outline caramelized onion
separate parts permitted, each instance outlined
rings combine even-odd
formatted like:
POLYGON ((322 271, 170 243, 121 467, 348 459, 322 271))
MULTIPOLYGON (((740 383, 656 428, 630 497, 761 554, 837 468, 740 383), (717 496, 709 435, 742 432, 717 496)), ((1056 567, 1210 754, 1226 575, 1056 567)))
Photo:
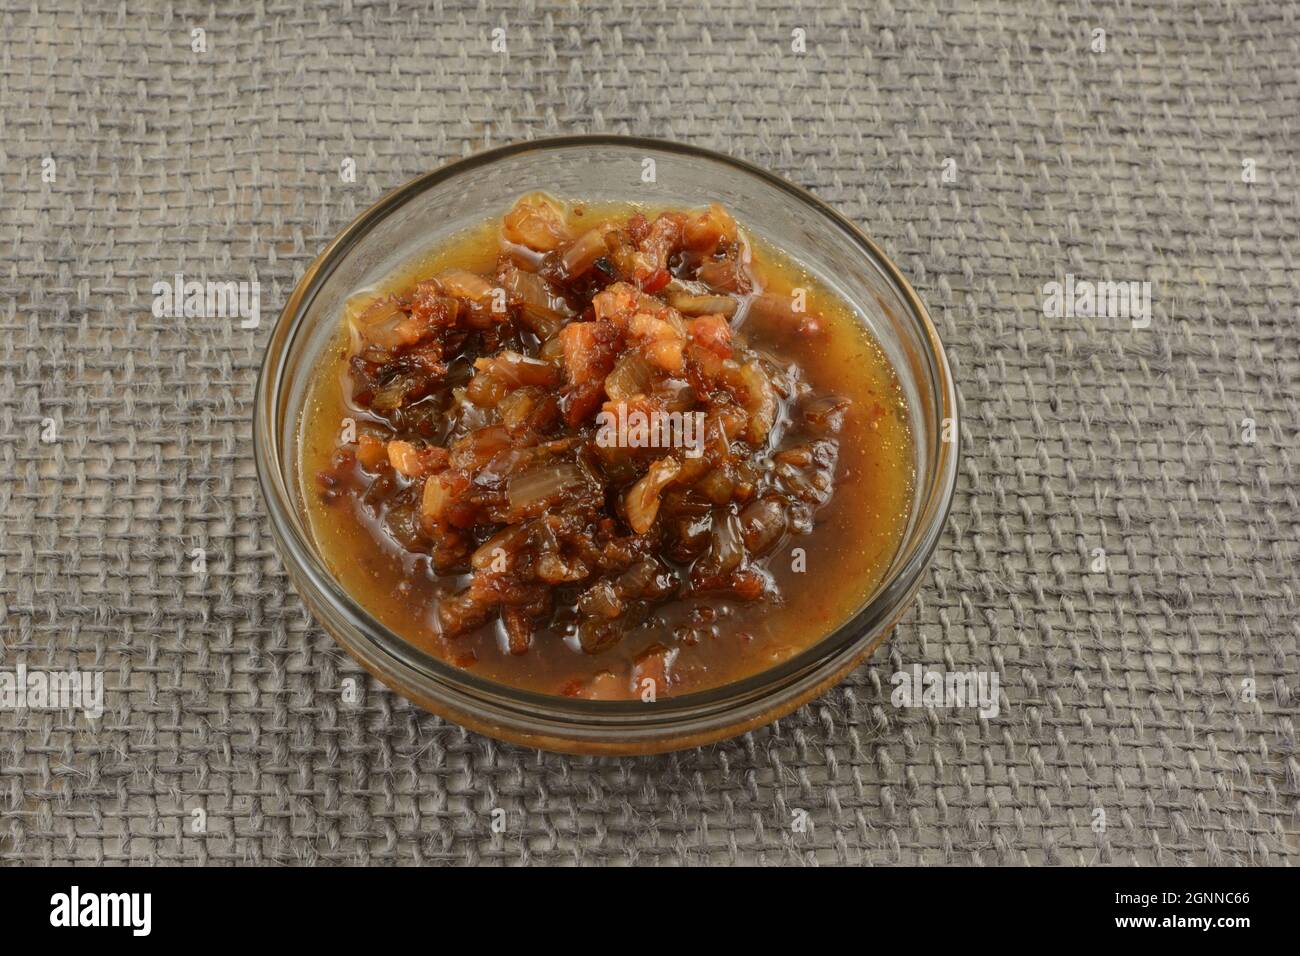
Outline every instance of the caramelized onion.
POLYGON ((542 193, 531 193, 520 198, 503 219, 503 234, 507 240, 538 252, 551 252, 568 239, 569 233, 565 222, 564 211, 554 200, 542 193))
POLYGON ((563 298, 540 276, 521 270, 513 262, 502 264, 498 277, 509 299, 520 307, 520 316, 538 337, 544 340, 551 338, 573 314, 563 298))
POLYGON ((605 223, 586 232, 564 250, 560 257, 560 263, 566 278, 571 279, 582 276, 592 268, 597 260, 607 252, 606 236, 617 227, 610 223, 605 223))
POLYGON ((628 524, 639 534, 645 534, 653 524, 659 508, 659 494, 678 474, 681 468, 680 462, 673 458, 662 458, 653 463, 645 476, 638 481, 626 494, 625 501, 628 524))
POLYGON ((648 391, 652 381, 652 372, 645 360, 638 352, 629 352, 619 359, 605 380, 605 392, 612 401, 623 401, 648 391))
POLYGON ((548 504, 558 501, 573 492, 587 489, 588 477, 578 465, 568 462, 559 462, 531 468, 510 478, 508 484, 508 499, 512 512, 520 515, 541 513, 548 504))

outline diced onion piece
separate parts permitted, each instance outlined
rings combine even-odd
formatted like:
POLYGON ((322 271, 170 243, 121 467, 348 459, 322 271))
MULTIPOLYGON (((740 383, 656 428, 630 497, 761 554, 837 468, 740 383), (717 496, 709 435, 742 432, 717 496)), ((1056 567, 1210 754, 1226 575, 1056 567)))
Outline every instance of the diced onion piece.
POLYGON ((451 446, 450 461, 453 467, 466 471, 474 471, 484 466, 500 451, 511 448, 513 444, 507 429, 499 425, 480 428, 457 440, 451 446))
POLYGON ((562 297, 558 295, 542 277, 519 269, 514 263, 505 263, 499 274, 499 278, 509 298, 520 305, 522 321, 544 341, 556 333, 572 315, 572 311, 562 297))
POLYGON ((734 297, 720 294, 694 294, 687 292, 670 290, 666 297, 669 304, 683 314, 689 316, 700 316, 710 314, 720 314, 730 318, 737 311, 738 303, 734 297))
POLYGON ((352 321, 352 328, 366 344, 385 350, 392 350, 411 344, 419 338, 419 328, 410 324, 407 314, 400 308, 396 297, 390 295, 377 298, 358 314, 352 321))
POLYGON ((528 416, 536 409, 539 403, 539 397, 536 389, 524 388, 510 393, 500 401, 497 407, 502 424, 509 429, 514 429, 520 427, 528 420, 528 416))
POLYGON ((556 201, 542 193, 536 192, 521 197, 503 219, 503 232, 506 239, 538 252, 551 252, 569 239, 569 231, 565 222, 564 211, 556 201))
POLYGON ((652 382, 652 372, 644 357, 632 350, 621 357, 605 380, 605 392, 612 401, 623 401, 644 393, 649 389, 652 382))
POLYGON ((740 519, 741 529, 746 549, 751 555, 760 556, 773 547, 785 532, 787 525, 785 508, 781 499, 773 497, 756 500, 749 505, 741 512, 740 519))
POLYGON ((511 511, 518 515, 533 515, 541 513, 550 504, 557 501, 568 493, 584 489, 588 486, 587 476, 577 465, 569 462, 561 462, 535 467, 509 478, 507 493, 511 511))
POLYGON ((505 382, 496 374, 494 369, 490 365, 478 371, 465 388, 465 396, 476 405, 482 408, 494 408, 508 394, 509 390, 505 382))
POLYGON ((666 378, 654 386, 653 393, 663 404, 665 410, 669 412, 690 410, 696 403, 696 396, 694 390, 688 381, 678 378, 666 378))
POLYGON ((698 280, 714 290, 728 292, 748 292, 752 283, 743 266, 735 259, 724 260, 709 260, 702 263, 697 269, 696 276, 698 280))
POLYGON ((477 303, 486 303, 491 299, 495 286, 480 275, 461 269, 444 272, 439 278, 445 291, 450 295, 470 300, 477 303))
POLYGON ((713 574, 728 574, 739 566, 745 555, 740 519, 734 514, 729 513, 718 516, 713 525, 712 538, 709 550, 700 560, 701 568, 713 574))
POLYGON ((492 536, 473 552, 470 560, 471 566, 478 570, 504 571, 509 567, 511 558, 528 537, 528 524, 518 524, 508 526, 492 536))
POLYGON ((400 312, 398 298, 392 294, 377 296, 358 311, 354 312, 352 320, 353 325, 359 329, 374 325, 387 319, 394 314, 400 312))
POLYGON ((559 378, 558 370, 550 363, 511 351, 503 351, 494 356, 480 358, 475 361, 475 369, 480 373, 489 371, 509 387, 514 388, 529 386, 553 386, 558 384, 559 378))
POLYGON ((560 263, 566 277, 570 279, 576 278, 584 274, 592 268, 597 259, 607 252, 606 235, 617 227, 611 223, 605 223, 587 231, 564 250, 560 257, 560 263))
POLYGON ((545 361, 558 365, 563 363, 564 347, 560 336, 553 336, 545 341, 540 348, 538 353, 538 357, 545 361))
POLYGON ((581 594, 578 600, 578 607, 586 616, 607 620, 611 620, 621 615, 626 608, 609 580, 600 580, 581 594))
POLYGON ((659 509, 661 492, 677 475, 681 468, 680 462, 671 457, 657 460, 652 464, 647 472, 625 495, 625 506, 628 523, 637 534, 644 534, 651 528, 659 509))

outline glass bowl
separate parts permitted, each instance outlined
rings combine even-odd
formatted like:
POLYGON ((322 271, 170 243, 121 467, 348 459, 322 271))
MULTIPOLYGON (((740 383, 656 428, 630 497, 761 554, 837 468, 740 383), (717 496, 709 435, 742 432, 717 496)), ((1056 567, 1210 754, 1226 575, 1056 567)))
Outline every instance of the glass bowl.
POLYGON ((257 388, 254 430, 256 467, 279 553, 301 596, 317 619, 352 656, 393 690, 431 711, 483 734, 531 747, 571 753, 629 755, 689 748, 733 736, 775 720, 834 684, 880 644, 910 603, 935 548, 954 494, 957 456, 957 397, 943 348, 923 303, 893 263, 853 224, 806 191, 746 162, 688 145, 630 137, 576 136, 521 143, 481 153, 419 177, 383 197, 343 230, 314 261, 294 288, 271 334, 257 388), (807 649, 755 675, 713 689, 655 701, 598 701, 540 694, 496 683, 433 657, 384 627, 346 593, 328 572, 309 531, 298 470, 299 419, 313 368, 337 331, 346 299, 454 234, 503 213, 518 196, 536 189, 587 202, 628 201, 651 206, 701 207, 716 200, 734 212, 743 227, 791 257, 851 305, 888 355, 898 373, 914 436, 915 477, 911 516, 894 560, 874 593, 852 617, 807 649))

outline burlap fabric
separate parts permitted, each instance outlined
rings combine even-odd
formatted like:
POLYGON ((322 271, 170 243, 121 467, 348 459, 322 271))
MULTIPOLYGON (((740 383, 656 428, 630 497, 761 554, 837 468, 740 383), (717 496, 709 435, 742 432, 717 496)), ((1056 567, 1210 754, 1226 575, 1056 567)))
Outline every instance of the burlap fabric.
POLYGON ((1298 479, 1297 158, 1300 28, 1295 7, 1267 2, 1133 5, 901 0, 862 10, 847 2, 465 3, 92 3, 0 2, 0 614, 0 670, 88 668, 106 674, 102 720, 37 709, 0 711, 0 858, 11 863, 675 863, 1284 864, 1297 859, 1298 479), (446 724, 367 682, 361 707, 340 701, 340 681, 360 673, 303 611, 272 548, 253 469, 250 424, 255 375, 272 318, 305 265, 344 223, 388 189, 447 160, 510 141, 576 131, 627 132, 681 140, 737 154, 815 190, 883 243, 931 306, 959 378, 966 432, 953 517, 920 597, 887 648, 838 688, 773 727, 703 750, 649 759, 573 759, 507 747, 446 724), (910 666, 997 671, 1005 698, 1001 713, 892 707, 890 676, 910 666), (262 326, 152 314, 152 286, 173 276, 261 282, 262 326), (1044 284, 1067 276, 1151 282, 1151 323, 1044 315, 1044 284))

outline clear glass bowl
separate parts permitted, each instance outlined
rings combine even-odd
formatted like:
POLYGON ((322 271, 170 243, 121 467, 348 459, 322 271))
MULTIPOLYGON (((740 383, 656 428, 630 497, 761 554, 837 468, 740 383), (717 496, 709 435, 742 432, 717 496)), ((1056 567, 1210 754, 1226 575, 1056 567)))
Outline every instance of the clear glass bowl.
POLYGON ((912 599, 942 531, 955 487, 957 451, 956 394, 943 348, 923 303, 886 255, 850 222, 804 190, 747 163, 699 148, 664 141, 612 136, 575 136, 501 147, 448 165, 392 191, 358 217, 311 264, 293 291, 271 334, 257 389, 254 435, 257 471, 280 555, 300 594, 320 623, 365 667, 397 692, 435 713, 482 733, 531 747, 575 753, 642 754, 692 747, 736 735, 779 718, 835 683, 880 644, 912 599), (424 653, 382 625, 352 599, 331 576, 310 535, 297 466, 300 416, 312 371, 337 330, 346 298, 454 234, 503 213, 520 194, 538 189, 585 201, 631 201, 653 206, 699 207, 717 200, 733 211, 744 227, 793 258, 851 304, 894 363, 910 411, 915 447, 915 488, 910 521, 893 562, 873 596, 848 620, 802 653, 755 675, 714 689, 655 701, 596 701, 538 694, 490 681, 424 653))

